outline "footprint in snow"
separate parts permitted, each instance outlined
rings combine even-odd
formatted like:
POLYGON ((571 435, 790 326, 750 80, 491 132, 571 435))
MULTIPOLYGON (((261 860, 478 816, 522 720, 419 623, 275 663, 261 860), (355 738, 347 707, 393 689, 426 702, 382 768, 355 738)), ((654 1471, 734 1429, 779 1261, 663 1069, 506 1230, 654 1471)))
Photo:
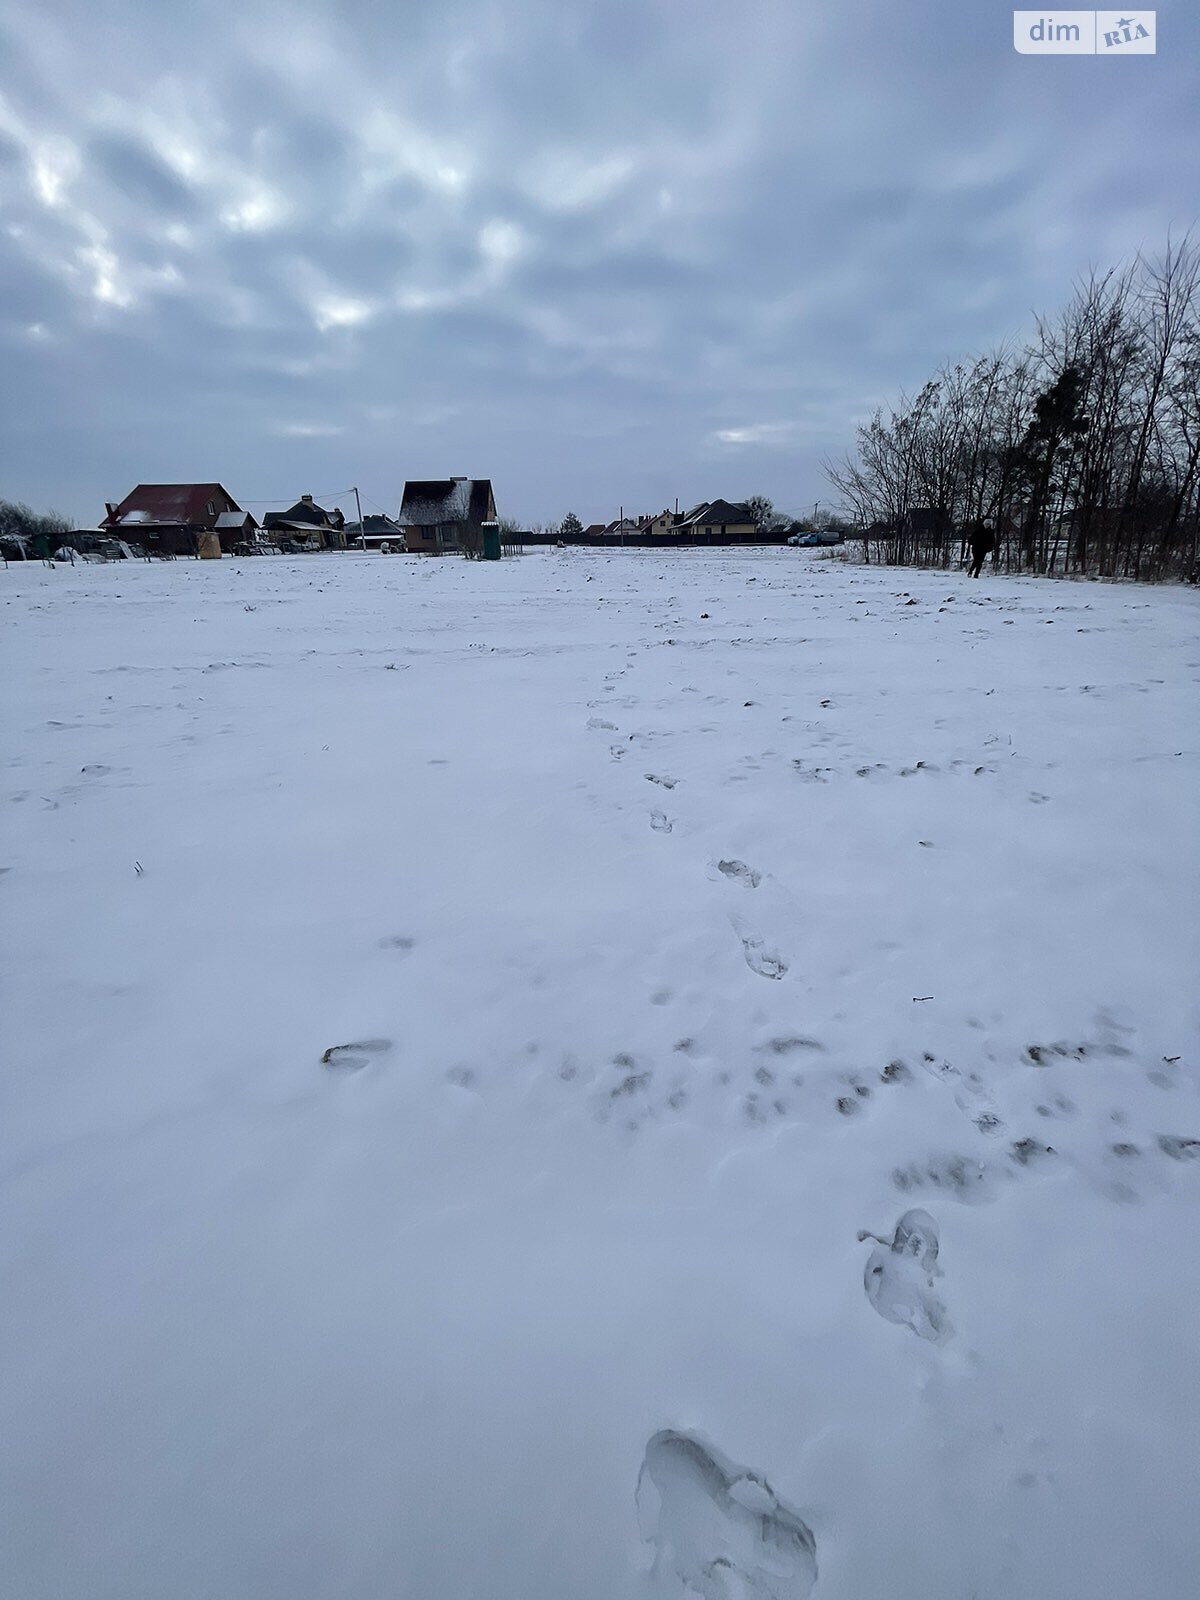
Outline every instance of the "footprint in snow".
POLYGON ((689 1434, 664 1429, 649 1440, 638 1480, 636 1500, 640 1532, 655 1552, 651 1575, 661 1593, 697 1595, 706 1600, 807 1600, 817 1579, 816 1542, 811 1530, 797 1512, 780 1500, 765 1478, 737 1466, 689 1434))
POLYGON ((718 871, 726 877, 742 883, 745 887, 754 888, 758 886, 761 881, 761 874, 741 861, 733 859, 727 860, 722 859, 716 863, 718 871))
MULTIPOLYGON (((986 1204, 995 1198, 1000 1187, 1014 1176, 1011 1170, 973 1156, 957 1154, 933 1154, 893 1170, 892 1181, 897 1189, 905 1193, 932 1187, 965 1204, 986 1204)), ((1013 1161, 1020 1165, 1029 1165, 1017 1155, 1010 1152, 1013 1161)))
POLYGON ((788 970, 788 964, 782 957, 765 949, 763 940, 757 936, 739 933, 747 965, 758 975, 775 980, 783 979, 788 970))
POLYGON ((883 1318, 909 1328, 920 1337, 935 1344, 944 1340, 951 1331, 944 1306, 933 1291, 933 1281, 938 1272, 937 1263, 939 1243, 938 1227, 930 1214, 919 1208, 903 1213, 889 1242, 865 1230, 858 1232, 859 1242, 873 1238, 877 1246, 869 1258, 863 1278, 868 1300, 883 1318))
POLYGON ((978 1074, 972 1072, 965 1074, 946 1060, 938 1061, 930 1052, 924 1052, 923 1059, 924 1068, 937 1080, 948 1085, 952 1090, 955 1102, 959 1110, 970 1119, 977 1129, 989 1137, 995 1137, 1003 1131, 1005 1125, 992 1098, 978 1074))
POLYGON ((663 811, 656 809, 650 813, 650 825, 653 830, 665 833, 671 833, 673 824, 663 811))
POLYGON ((1190 1161, 1200 1159, 1200 1139, 1173 1135, 1157 1135, 1157 1144, 1162 1153, 1175 1161, 1190 1161))
POLYGON ((321 1064, 328 1070, 339 1073, 359 1072, 368 1065, 371 1056, 388 1053, 392 1047, 392 1040, 376 1038, 362 1041, 329 1047, 322 1055, 321 1064))

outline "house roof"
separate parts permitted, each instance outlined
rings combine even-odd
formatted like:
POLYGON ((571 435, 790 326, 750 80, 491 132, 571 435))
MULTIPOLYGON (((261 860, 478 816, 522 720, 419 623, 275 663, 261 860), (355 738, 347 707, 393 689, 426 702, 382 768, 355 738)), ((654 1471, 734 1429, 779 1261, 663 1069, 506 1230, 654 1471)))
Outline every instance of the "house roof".
POLYGON ((410 480, 406 482, 397 521, 404 526, 427 526, 445 523, 468 522, 475 525, 487 520, 492 492, 490 479, 455 478, 443 480, 410 480))
POLYGON ((744 504, 733 503, 720 499, 714 502, 703 503, 682 517, 680 525, 685 526, 701 523, 722 526, 733 524, 753 524, 755 519, 744 504))
MULTIPOLYGON (((367 535, 388 535, 393 533, 399 535, 403 532, 397 522, 386 515, 380 514, 366 514, 363 519, 364 530, 367 535)), ((357 524, 352 524, 352 530, 357 532, 357 524)))
POLYGON ((469 503, 469 520, 474 524, 483 522, 489 519, 489 513, 492 509, 492 487, 489 479, 472 480, 469 503))
POLYGON ((256 520, 251 513, 240 511, 226 511, 218 514, 215 525, 218 530, 241 530, 248 526, 253 527, 257 526, 256 520))
POLYGON ((220 483, 196 484, 140 484, 120 502, 111 516, 106 516, 102 525, 109 528, 120 524, 126 526, 185 525, 211 526, 213 520, 207 510, 208 503, 222 497, 231 509, 238 510, 237 504, 220 483))
POLYGON ((301 524, 311 527, 328 527, 341 528, 344 520, 340 511, 336 509, 332 512, 310 500, 301 499, 288 509, 276 512, 268 512, 264 518, 264 526, 271 528, 292 524, 301 524))

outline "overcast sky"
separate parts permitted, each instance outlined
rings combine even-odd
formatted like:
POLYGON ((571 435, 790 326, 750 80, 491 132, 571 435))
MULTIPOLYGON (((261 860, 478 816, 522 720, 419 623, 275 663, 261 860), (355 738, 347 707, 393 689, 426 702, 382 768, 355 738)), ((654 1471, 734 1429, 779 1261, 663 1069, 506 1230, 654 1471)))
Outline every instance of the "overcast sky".
POLYGON ((850 445, 854 424, 940 362, 1027 331, 1032 312, 1060 304, 1077 274, 1184 232, 1200 209, 1200 5, 1182 0, 1158 8, 1158 55, 1130 60, 1016 55, 1010 8, 981 0, 335 0, 56 0, 0 5, 0 360, 3 364, 0 496, 57 508, 87 527, 138 481, 218 481, 251 510, 311 492, 347 507, 353 482, 371 508, 396 509, 405 477, 492 476, 501 515, 544 522, 573 509, 587 522, 713 496, 764 493, 794 512, 827 495, 819 460, 850 445))

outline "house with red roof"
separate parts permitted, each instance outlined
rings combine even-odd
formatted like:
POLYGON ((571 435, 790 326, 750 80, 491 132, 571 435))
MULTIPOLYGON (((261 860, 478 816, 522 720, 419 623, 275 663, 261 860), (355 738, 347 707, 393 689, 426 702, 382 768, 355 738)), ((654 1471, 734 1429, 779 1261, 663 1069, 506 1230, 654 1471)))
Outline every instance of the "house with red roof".
POLYGON ((215 557, 231 552, 236 545, 249 539, 257 525, 252 514, 243 511, 219 482, 200 484, 140 484, 117 505, 108 503, 101 527, 115 537, 160 555, 215 557))

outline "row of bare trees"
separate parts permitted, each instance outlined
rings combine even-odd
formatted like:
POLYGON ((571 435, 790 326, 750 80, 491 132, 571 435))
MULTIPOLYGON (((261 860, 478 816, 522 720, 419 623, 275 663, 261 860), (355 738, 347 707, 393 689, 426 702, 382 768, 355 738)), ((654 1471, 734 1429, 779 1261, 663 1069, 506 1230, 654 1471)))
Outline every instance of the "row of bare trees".
POLYGON ((1140 256, 1126 267, 1087 277, 1058 316, 1038 320, 1032 341, 941 370, 916 394, 857 429, 857 450, 825 471, 856 521, 868 560, 944 567, 963 559, 973 531, 983 524, 995 533, 997 565, 1004 569, 1150 579, 1195 574, 1200 540, 1200 250, 1190 237, 1168 245, 1159 258, 1140 256))

